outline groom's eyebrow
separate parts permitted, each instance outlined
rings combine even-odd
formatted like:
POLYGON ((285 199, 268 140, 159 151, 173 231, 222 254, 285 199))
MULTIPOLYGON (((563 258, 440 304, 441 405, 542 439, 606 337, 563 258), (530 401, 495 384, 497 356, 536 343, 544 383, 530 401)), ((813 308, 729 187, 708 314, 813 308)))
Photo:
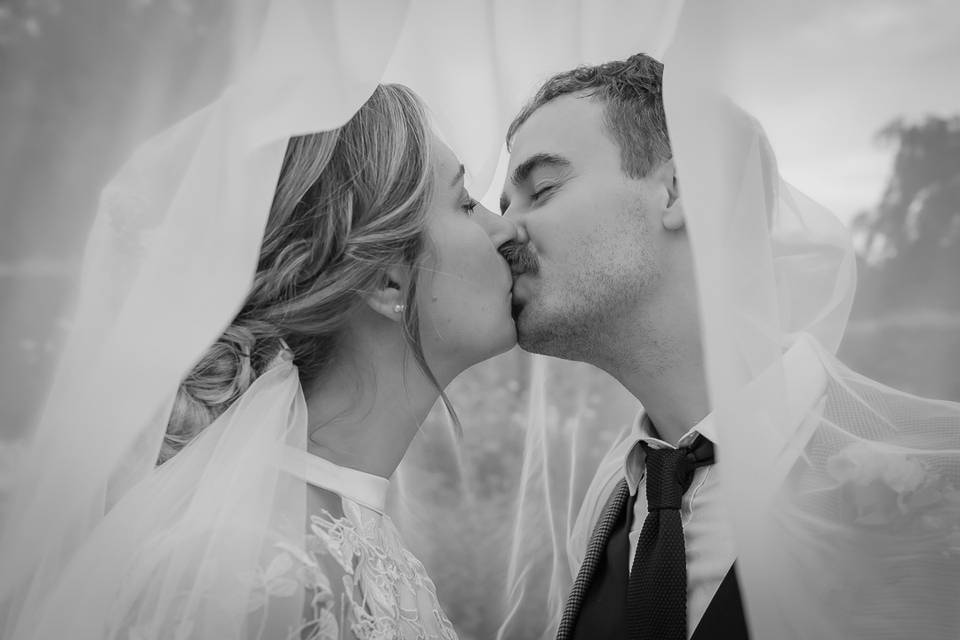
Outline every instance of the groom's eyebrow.
POLYGON ((539 153, 532 156, 517 166, 514 171, 511 177, 511 183, 516 186, 527 180, 536 169, 546 166, 553 167, 566 168, 570 166, 569 160, 557 154, 543 153, 539 153))

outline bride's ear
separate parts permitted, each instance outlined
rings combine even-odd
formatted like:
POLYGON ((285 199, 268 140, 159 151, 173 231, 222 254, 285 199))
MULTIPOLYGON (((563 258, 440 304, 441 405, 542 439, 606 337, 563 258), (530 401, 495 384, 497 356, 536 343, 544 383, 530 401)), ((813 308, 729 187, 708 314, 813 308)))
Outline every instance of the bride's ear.
POLYGON ((411 268, 401 267, 390 267, 384 274, 376 289, 367 293, 363 296, 366 303, 373 311, 391 320, 399 322, 402 318, 411 279, 413 277, 411 268))
POLYGON ((656 178, 664 193, 665 201, 661 216, 663 227, 670 231, 676 231, 682 229, 685 225, 685 216, 679 192, 679 182, 674 161, 671 159, 664 162, 655 170, 656 178))

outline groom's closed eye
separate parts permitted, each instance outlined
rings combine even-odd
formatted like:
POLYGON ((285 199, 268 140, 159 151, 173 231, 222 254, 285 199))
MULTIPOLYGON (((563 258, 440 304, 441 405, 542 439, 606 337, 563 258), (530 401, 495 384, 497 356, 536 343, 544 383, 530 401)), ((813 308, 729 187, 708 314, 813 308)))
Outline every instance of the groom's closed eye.
POLYGON ((558 185, 552 182, 547 182, 549 183, 540 184, 533 186, 533 191, 530 197, 531 201, 538 202, 549 195, 558 185))
MULTIPOLYGON (((548 176, 562 177, 569 174, 572 165, 569 160, 557 154, 545 153, 537 153, 520 163, 514 170, 510 178, 511 184, 525 192, 530 194, 530 200, 535 203, 556 188, 559 183, 555 180, 548 182, 542 179, 548 176)), ((500 209, 503 214, 509 208, 511 201, 504 192, 500 200, 500 209)))

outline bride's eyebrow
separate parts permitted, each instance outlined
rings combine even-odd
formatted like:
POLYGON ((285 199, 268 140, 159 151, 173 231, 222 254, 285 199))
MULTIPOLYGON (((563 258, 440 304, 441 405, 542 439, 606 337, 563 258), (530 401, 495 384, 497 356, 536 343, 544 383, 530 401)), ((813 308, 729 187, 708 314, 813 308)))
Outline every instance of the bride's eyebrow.
POLYGON ((451 182, 451 187, 456 187, 459 181, 464 177, 465 173, 465 168, 463 164, 460 164, 459 168, 456 174, 451 182))

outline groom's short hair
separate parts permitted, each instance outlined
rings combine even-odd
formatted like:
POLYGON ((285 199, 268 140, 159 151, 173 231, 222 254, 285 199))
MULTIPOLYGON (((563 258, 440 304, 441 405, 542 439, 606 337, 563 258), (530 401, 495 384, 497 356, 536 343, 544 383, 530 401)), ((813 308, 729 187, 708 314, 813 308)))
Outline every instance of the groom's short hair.
POLYGON ((530 102, 523 108, 510 125, 506 138, 508 149, 518 128, 541 106, 561 96, 572 94, 581 94, 605 101, 605 126, 621 150, 621 167, 624 173, 638 179, 672 157, 667 129, 662 96, 662 63, 643 53, 631 56, 625 60, 609 62, 594 66, 583 66, 555 75, 544 83, 530 102))

